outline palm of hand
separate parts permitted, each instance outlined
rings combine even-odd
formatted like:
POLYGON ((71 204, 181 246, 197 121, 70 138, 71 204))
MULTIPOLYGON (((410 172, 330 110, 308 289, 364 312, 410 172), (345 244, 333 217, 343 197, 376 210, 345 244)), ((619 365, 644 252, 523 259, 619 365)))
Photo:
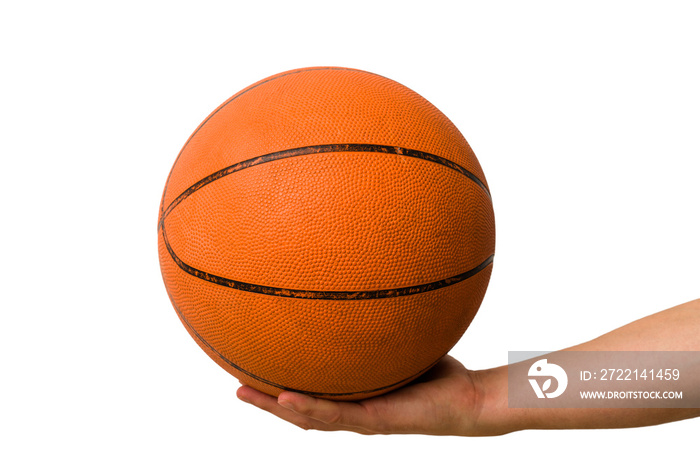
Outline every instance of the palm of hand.
POLYGON ((344 430, 365 434, 393 433, 447 435, 464 435, 476 430, 483 394, 475 372, 468 370, 454 358, 446 356, 429 371, 411 384, 384 395, 356 402, 338 402, 314 398, 294 392, 284 392, 277 398, 262 393, 244 385, 237 392, 239 398, 302 428, 330 431, 344 430))

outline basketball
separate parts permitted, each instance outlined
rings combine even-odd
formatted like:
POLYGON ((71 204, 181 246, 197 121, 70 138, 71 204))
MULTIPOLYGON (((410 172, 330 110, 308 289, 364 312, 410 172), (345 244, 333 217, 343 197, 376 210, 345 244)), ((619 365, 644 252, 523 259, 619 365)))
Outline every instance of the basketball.
POLYGON ((177 314, 194 341, 217 363, 244 384, 275 396, 285 389, 332 400, 357 400, 385 393, 410 382, 431 368, 456 344, 471 323, 483 299, 491 274, 495 243, 495 224, 490 192, 479 162, 464 137, 450 120, 426 99, 399 83, 373 73, 338 67, 318 67, 293 70, 268 77, 238 92, 212 112, 187 140, 168 176, 161 201, 158 226, 159 261, 165 286, 177 314))

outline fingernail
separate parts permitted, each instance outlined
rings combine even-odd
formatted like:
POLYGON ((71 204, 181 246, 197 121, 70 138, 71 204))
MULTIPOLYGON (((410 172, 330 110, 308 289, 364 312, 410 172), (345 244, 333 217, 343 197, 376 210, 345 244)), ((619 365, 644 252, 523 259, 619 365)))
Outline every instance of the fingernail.
POLYGON ((294 405, 291 401, 285 399, 281 400, 278 399, 278 404, 287 409, 289 409, 295 411, 296 409, 294 405))

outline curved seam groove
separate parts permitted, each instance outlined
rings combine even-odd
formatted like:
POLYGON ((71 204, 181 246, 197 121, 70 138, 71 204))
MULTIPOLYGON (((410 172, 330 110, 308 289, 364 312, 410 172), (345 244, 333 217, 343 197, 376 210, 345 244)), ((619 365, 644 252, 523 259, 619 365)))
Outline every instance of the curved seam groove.
POLYGON ((195 268, 186 263, 176 255, 166 236, 164 227, 162 231, 164 244, 171 257, 178 267, 188 274, 207 282, 241 291, 287 298, 326 300, 337 300, 341 301, 381 299, 419 294, 443 288, 463 281, 475 275, 492 263, 494 258, 493 254, 477 266, 463 273, 444 279, 424 284, 390 289, 363 291, 323 291, 305 290, 275 287, 244 282, 223 277, 195 268))
POLYGON ((174 302, 172 296, 166 286, 166 290, 176 311, 181 319, 196 337, 214 353, 227 364, 242 373, 258 381, 277 388, 287 391, 291 391, 304 394, 311 396, 347 396, 359 394, 367 394, 391 388, 419 376, 431 368, 448 353, 442 355, 437 359, 426 367, 415 374, 392 384, 373 389, 350 392, 339 393, 317 392, 292 388, 273 382, 244 369, 231 361, 223 355, 199 334, 189 322, 174 302))
POLYGON ((219 170, 196 182, 173 200, 167 208, 162 212, 159 227, 163 224, 164 219, 171 213, 173 209, 193 193, 222 178, 245 169, 266 163, 293 157, 312 154, 356 152, 361 153, 373 153, 399 155, 424 160, 442 165, 455 171, 465 176, 479 186, 491 200, 490 192, 478 177, 460 165, 442 157, 426 152, 394 146, 371 144, 350 144, 329 144, 308 146, 269 153, 239 162, 219 170))
POLYGON ((173 171, 180 157, 190 142, 199 131, 203 128, 206 123, 229 104, 241 96, 254 89, 273 80, 294 74, 311 71, 328 70, 339 70, 356 71, 376 75, 373 73, 349 68, 337 67, 313 67, 294 70, 269 78, 240 91, 223 103, 206 118, 189 137, 180 151, 166 180, 166 184, 163 192, 160 209, 162 214, 164 207, 164 202, 170 179, 173 171))

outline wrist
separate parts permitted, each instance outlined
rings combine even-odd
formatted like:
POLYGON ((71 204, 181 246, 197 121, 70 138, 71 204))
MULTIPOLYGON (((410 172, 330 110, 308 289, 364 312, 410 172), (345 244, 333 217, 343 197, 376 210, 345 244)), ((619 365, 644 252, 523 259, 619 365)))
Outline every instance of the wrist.
POLYGON ((473 372, 478 395, 478 405, 475 422, 475 432, 470 435, 501 435, 529 428, 531 424, 529 409, 508 408, 508 366, 502 366, 494 368, 473 372))

